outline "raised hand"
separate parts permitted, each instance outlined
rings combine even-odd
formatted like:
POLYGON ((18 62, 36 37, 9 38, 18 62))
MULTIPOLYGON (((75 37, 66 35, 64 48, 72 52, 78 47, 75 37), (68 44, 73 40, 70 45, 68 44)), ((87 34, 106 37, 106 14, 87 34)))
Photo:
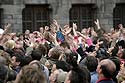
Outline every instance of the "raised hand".
POLYGON ((95 19, 97 20, 93 22, 96 24, 96 25, 98 29, 101 29, 100 24, 98 19, 95 19))
POLYGON ((99 20, 97 18, 96 21, 93 22, 97 25, 99 24, 99 20))
POLYGON ((9 22, 8 24, 4 26, 4 33, 5 35, 11 26, 11 24, 9 22))
POLYGON ((57 21, 54 19, 53 22, 53 24, 58 25, 57 21))
POLYGON ((119 29, 123 29, 123 25, 121 24, 118 25, 119 29))
POLYGON ((45 31, 48 31, 49 30, 49 26, 45 26, 45 31))
POLYGON ((73 29, 77 30, 77 26, 76 23, 73 23, 73 29))

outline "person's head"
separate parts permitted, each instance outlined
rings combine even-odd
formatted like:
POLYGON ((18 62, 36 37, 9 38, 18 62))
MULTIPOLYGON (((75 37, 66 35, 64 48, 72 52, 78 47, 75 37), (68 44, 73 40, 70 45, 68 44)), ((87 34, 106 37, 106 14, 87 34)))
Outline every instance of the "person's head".
POLYGON ((8 69, 5 65, 1 64, 0 65, 0 83, 6 83, 8 71, 8 69))
POLYGON ((8 69, 8 76, 7 81, 14 81, 16 78, 17 74, 14 70, 8 69))
POLYGON ((11 58, 9 54, 9 53, 3 51, 1 54, 2 57, 6 59, 6 64, 8 67, 11 62, 11 58))
POLYGON ((44 68, 40 63, 39 61, 35 60, 31 61, 29 64, 30 66, 34 66, 36 68, 40 70, 44 70, 44 68))
POLYGON ((78 68, 76 68, 69 71, 69 73, 67 75, 66 79, 66 78, 64 83, 90 83, 90 80, 87 80, 90 79, 90 75, 89 76, 87 76, 87 73, 85 69, 82 69, 78 67, 78 68), (88 78, 89 77, 89 78, 88 78))
POLYGON ((92 72, 96 71, 98 65, 98 61, 96 57, 92 56, 88 56, 86 57, 82 60, 83 64, 82 66, 85 65, 90 72, 92 72))
POLYGON ((26 30, 25 33, 25 35, 29 35, 30 34, 30 30, 26 30))
POLYGON ((113 61, 115 63, 116 67, 116 71, 119 71, 120 70, 120 66, 121 62, 119 58, 117 57, 110 57, 109 59, 113 61))
POLYGON ((5 50, 6 49, 13 49, 14 48, 16 44, 14 40, 8 40, 8 41, 4 43, 5 50))
POLYGON ((36 49, 32 51, 31 56, 33 60, 38 60, 39 62, 42 57, 42 54, 40 50, 38 49, 36 49))
MULTIPOLYGON (((116 77, 118 74, 120 70, 120 68, 121 64, 120 66, 121 62, 120 59, 117 57, 110 57, 109 59, 113 61, 115 63, 116 67, 116 72, 115 70, 114 74, 112 78, 114 82, 118 83, 118 79, 116 77)), ((119 81, 119 83, 120 83, 120 82, 119 81)))
POLYGON ((11 61, 12 67, 23 66, 24 61, 24 57, 18 53, 14 53, 11 59, 11 61))
POLYGON ((49 51, 48 56, 54 59, 59 59, 59 58, 63 53, 64 55, 64 50, 63 52, 62 48, 58 47, 53 47, 55 48, 51 48, 49 51))
POLYGON ((23 63, 24 65, 28 65, 32 60, 32 58, 29 54, 28 56, 24 56, 24 61, 23 59, 24 62, 23 63))
POLYGON ((53 63, 52 71, 56 70, 57 69, 62 69, 64 71, 68 72, 70 69, 70 65, 64 61, 56 61, 54 65, 53 63))
POLYGON ((18 74, 16 79, 15 82, 16 83, 47 83, 47 80, 46 80, 44 72, 38 69, 33 66, 24 66, 21 70, 19 74, 18 74))
POLYGON ((69 50, 68 52, 68 49, 66 53, 65 51, 66 58, 66 62, 72 66, 77 66, 78 54, 74 52, 72 52, 69 50))
POLYGON ((112 78, 116 70, 116 66, 115 66, 114 62, 108 59, 103 59, 105 60, 100 61, 97 67, 97 70, 96 70, 99 76, 99 78, 103 77, 108 78, 112 78))
POLYGON ((16 35, 19 37, 19 40, 23 40, 24 39, 24 35, 20 33, 21 34, 16 35))
POLYGON ((47 48, 44 44, 40 44, 38 47, 38 48, 41 52, 43 56, 47 55, 47 48))

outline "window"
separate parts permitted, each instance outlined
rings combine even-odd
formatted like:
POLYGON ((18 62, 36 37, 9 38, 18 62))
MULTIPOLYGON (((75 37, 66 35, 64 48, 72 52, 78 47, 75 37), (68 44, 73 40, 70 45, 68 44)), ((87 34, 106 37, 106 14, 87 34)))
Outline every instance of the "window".
POLYGON ((96 13, 97 8, 96 5, 92 4, 78 4, 76 5, 72 5, 72 8, 70 10, 70 24, 71 26, 73 22, 76 23, 77 23, 78 29, 78 30, 82 30, 80 29, 85 28, 93 26, 94 22, 95 18, 96 20, 97 11, 96 13))
POLYGON ((39 29, 42 25, 43 27, 50 24, 50 20, 51 16, 50 17, 51 12, 51 8, 50 10, 49 5, 26 5, 26 8, 24 8, 22 13, 23 27, 23 32, 27 29, 31 30, 32 31, 39 30, 39 29))
POLYGON ((114 28, 116 28, 118 24, 123 24, 124 28, 125 26, 125 3, 118 3, 120 4, 116 4, 116 6, 113 11, 113 22, 114 28))

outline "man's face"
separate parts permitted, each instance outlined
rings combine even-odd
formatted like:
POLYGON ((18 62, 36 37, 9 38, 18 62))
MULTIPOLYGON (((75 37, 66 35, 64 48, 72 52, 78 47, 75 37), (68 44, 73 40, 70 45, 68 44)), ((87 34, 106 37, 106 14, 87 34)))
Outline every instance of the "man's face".
POLYGON ((19 65, 19 62, 16 62, 16 57, 14 55, 11 60, 12 66, 13 67, 15 67, 19 65))
POLYGON ((98 74, 101 74, 102 72, 101 66, 105 64, 107 61, 105 60, 101 60, 103 61, 100 61, 98 65, 96 70, 98 74))

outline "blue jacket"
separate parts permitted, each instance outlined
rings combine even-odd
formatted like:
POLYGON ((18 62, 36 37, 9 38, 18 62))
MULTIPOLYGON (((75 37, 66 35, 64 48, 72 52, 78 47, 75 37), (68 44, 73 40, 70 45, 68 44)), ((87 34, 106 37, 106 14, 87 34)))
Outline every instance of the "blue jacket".
POLYGON ((96 71, 92 72, 90 72, 91 78, 91 83, 96 83, 96 82, 98 79, 98 75, 96 71))

